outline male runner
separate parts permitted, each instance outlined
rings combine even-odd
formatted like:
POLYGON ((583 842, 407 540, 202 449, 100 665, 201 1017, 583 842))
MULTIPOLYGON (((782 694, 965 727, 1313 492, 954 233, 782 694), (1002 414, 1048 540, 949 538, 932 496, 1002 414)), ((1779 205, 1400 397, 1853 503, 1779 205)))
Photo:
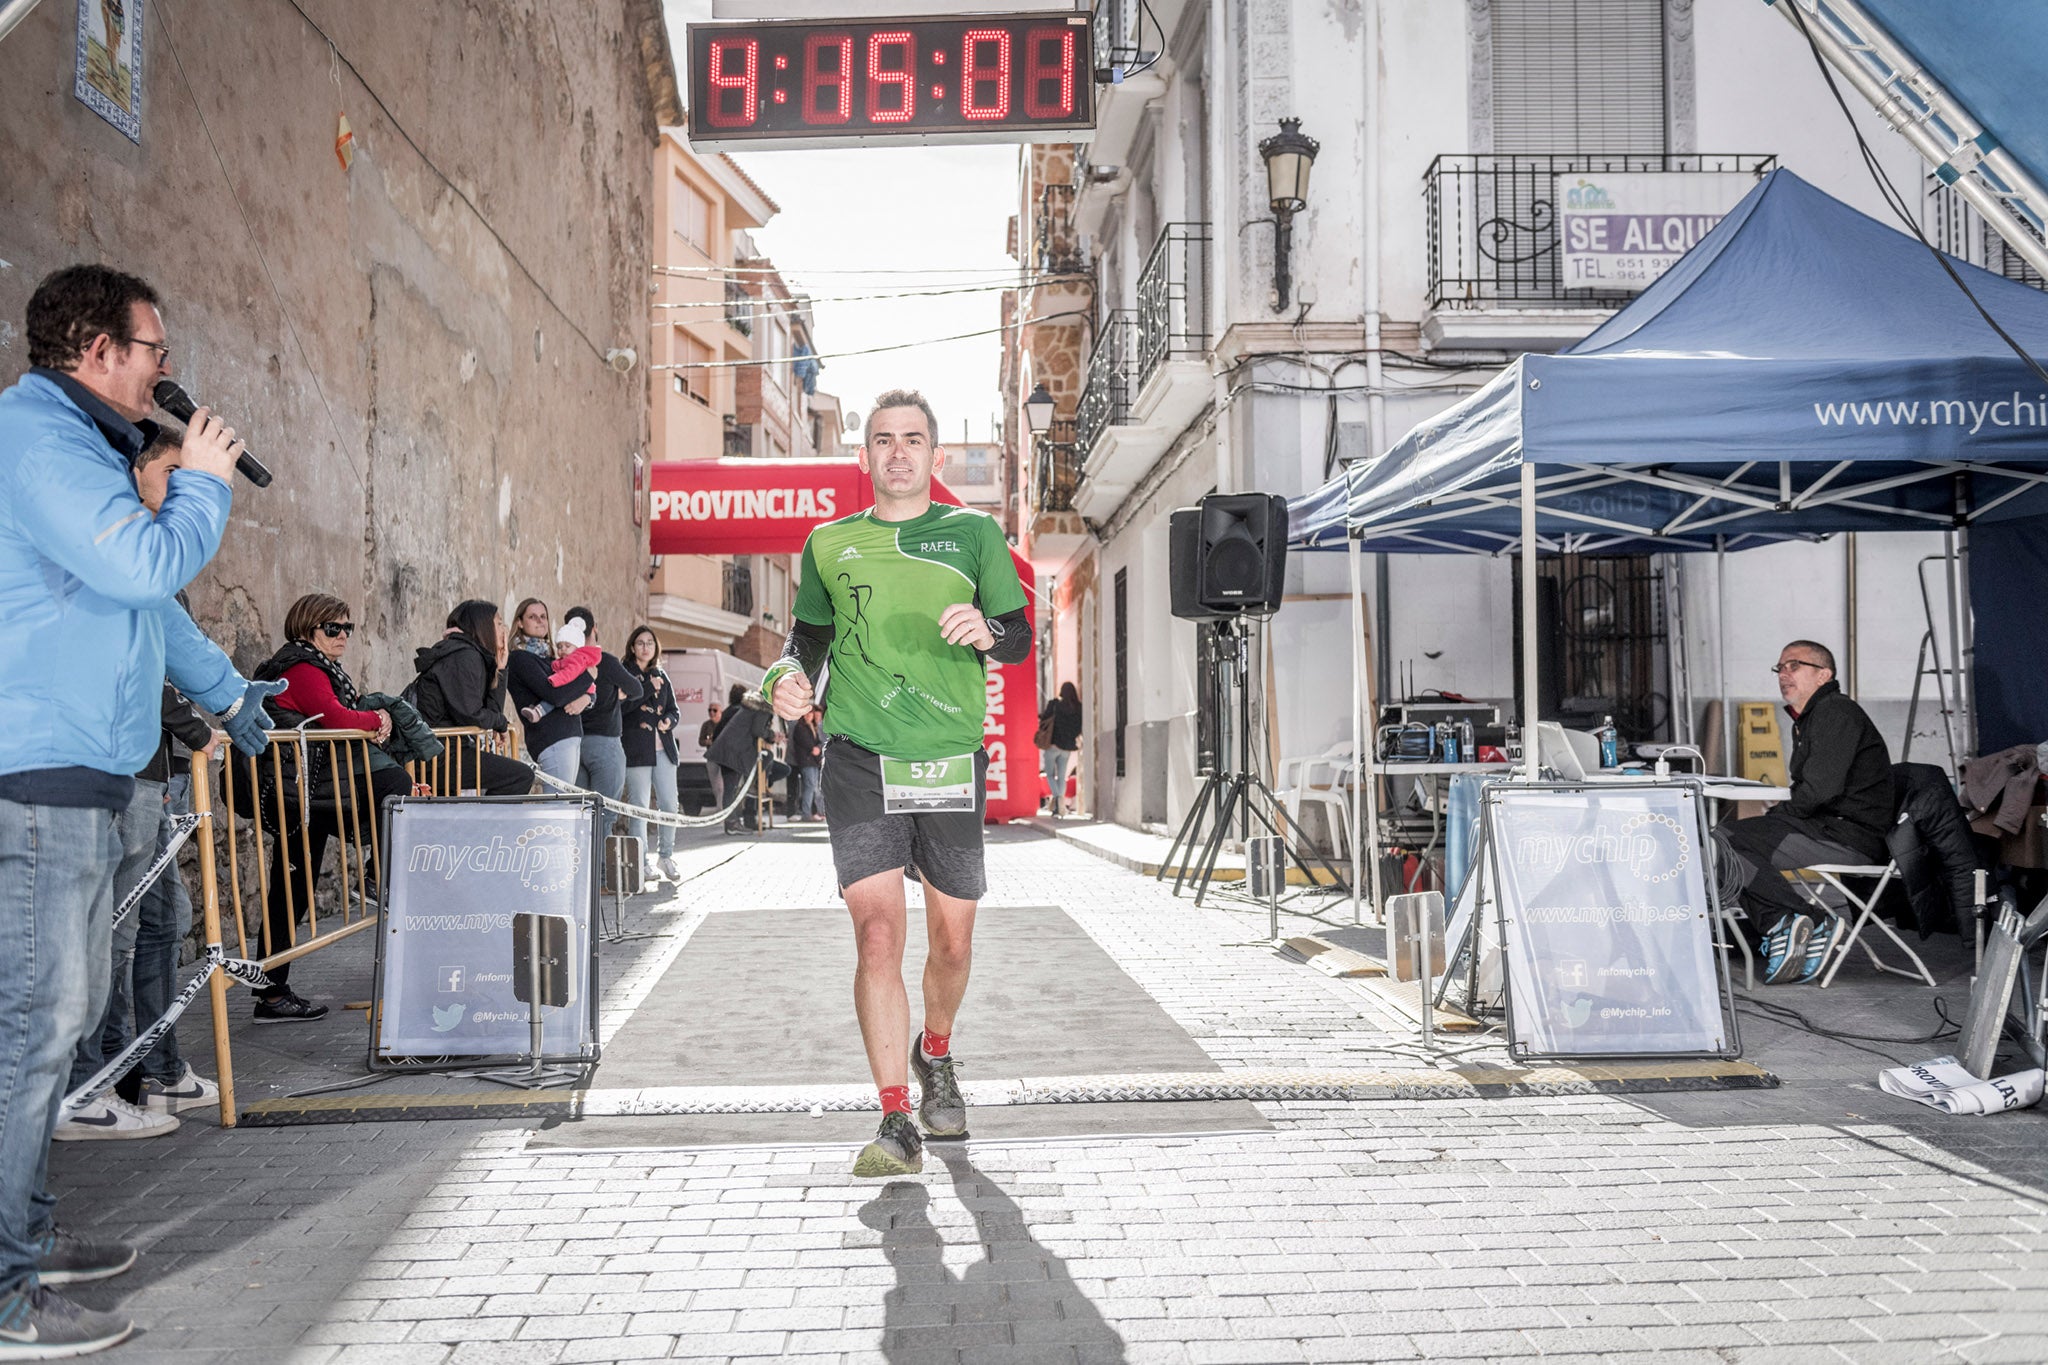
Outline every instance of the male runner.
POLYGON ((785 650, 762 681, 778 715, 793 721, 814 705, 813 677, 829 663, 822 788, 838 882, 851 914, 857 944, 856 1012, 884 1115, 878 1134, 856 1160, 855 1176, 888 1177, 922 1171, 922 1139, 911 1115, 905 1054, 920 1086, 919 1117, 932 1136, 965 1136, 967 1122, 949 1039, 969 975, 973 918, 985 885, 983 846, 986 756, 982 748, 988 662, 1019 663, 1032 648, 1024 592, 1001 529, 987 513, 931 502, 931 479, 944 462, 930 405, 917 391, 896 390, 881 395, 869 417, 858 461, 874 483, 874 507, 813 529, 803 551, 800 586, 785 650), (913 1048, 902 969, 907 913, 905 878, 923 881, 929 947, 923 975, 924 1021, 913 1048))

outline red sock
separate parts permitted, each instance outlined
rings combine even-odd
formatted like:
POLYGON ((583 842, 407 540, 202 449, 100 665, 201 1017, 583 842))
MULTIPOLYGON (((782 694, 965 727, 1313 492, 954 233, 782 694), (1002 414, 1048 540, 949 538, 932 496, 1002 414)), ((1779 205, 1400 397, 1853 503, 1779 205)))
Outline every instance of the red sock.
POLYGON ((921 1047, 924 1056, 929 1059, 937 1059, 949 1055, 950 1035, 938 1035, 927 1028, 922 1031, 921 1047))
POLYGON ((882 1111, 885 1116, 892 1113, 911 1114, 912 1108, 909 1097, 909 1087, 905 1085, 881 1087, 879 1093, 882 1111))

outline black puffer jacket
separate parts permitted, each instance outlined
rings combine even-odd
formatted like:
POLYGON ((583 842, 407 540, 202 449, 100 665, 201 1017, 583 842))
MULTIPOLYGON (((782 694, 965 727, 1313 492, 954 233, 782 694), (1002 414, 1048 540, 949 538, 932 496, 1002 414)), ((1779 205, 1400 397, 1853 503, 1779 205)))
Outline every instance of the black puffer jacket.
POLYGON ((419 676, 414 689, 417 708, 422 718, 431 726, 442 729, 472 727, 503 732, 510 727, 504 708, 508 677, 475 641, 463 634, 453 634, 416 651, 415 662, 419 676))
POLYGON ((1960 933, 1975 912, 1975 873, 1980 866, 1965 814, 1944 772, 1935 765, 1904 763, 1892 766, 1892 785, 1900 816, 1887 837, 1888 850, 1899 868, 1902 891, 1887 891, 1884 909, 1900 927, 1916 927, 1923 941, 1935 932, 1960 933))

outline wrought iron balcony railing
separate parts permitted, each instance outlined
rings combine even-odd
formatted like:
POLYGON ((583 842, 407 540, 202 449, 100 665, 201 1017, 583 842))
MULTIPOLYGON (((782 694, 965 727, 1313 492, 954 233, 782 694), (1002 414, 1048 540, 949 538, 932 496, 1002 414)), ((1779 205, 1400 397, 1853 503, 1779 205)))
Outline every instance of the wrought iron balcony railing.
POLYGON ((743 335, 751 336, 753 331, 753 298, 738 281, 726 280, 724 287, 725 304, 724 315, 726 322, 743 335))
POLYGON ((1087 259, 1073 221, 1075 186, 1070 184, 1047 184, 1041 188, 1036 217, 1036 250, 1033 268, 1040 275, 1080 274, 1088 271, 1087 259))
POLYGON ((1206 356, 1209 344, 1206 293, 1210 229, 1205 222, 1168 223, 1153 248, 1137 281, 1137 345, 1135 386, 1141 388, 1161 363, 1168 359, 1206 356))
POLYGON ((754 611, 754 595, 750 567, 745 564, 729 562, 722 565, 722 606, 725 611, 744 616, 752 616, 754 611))
POLYGON ((1106 316, 1089 361, 1075 420, 1075 439, 1083 462, 1108 427, 1128 420, 1137 335, 1136 315, 1130 310, 1114 310, 1106 316))
POLYGON ((1431 308, 1481 308, 1505 306, 1612 308, 1635 296, 1630 292, 1566 289, 1562 278, 1555 194, 1559 175, 1643 173, 1744 173, 1760 178, 1777 164, 1774 156, 1742 154, 1530 154, 1522 155, 1441 155, 1432 162, 1424 177, 1428 255, 1428 299, 1431 308))
POLYGON ((1072 511, 1074 493, 1079 481, 1081 461, 1075 422, 1071 420, 1055 420, 1046 431, 1036 436, 1034 469, 1030 495, 1032 515, 1072 511))

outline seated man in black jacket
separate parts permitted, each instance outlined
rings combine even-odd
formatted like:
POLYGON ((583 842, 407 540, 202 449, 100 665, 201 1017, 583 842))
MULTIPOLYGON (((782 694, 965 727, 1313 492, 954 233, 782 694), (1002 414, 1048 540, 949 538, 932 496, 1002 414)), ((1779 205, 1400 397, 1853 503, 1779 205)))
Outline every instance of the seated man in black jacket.
POLYGON ((1888 747, 1866 714, 1835 682, 1835 660, 1829 649, 1800 639, 1785 646, 1775 667, 1779 690, 1795 723, 1789 765, 1791 799, 1756 818, 1723 823, 1715 832, 1719 889, 1724 901, 1736 896, 1764 932, 1765 978, 1770 983, 1811 980, 1818 974, 1842 925, 1839 916, 1827 913, 1816 926, 1813 904, 1785 881, 1780 872, 1820 864, 1881 864, 1887 861, 1886 836, 1895 814, 1888 747))

